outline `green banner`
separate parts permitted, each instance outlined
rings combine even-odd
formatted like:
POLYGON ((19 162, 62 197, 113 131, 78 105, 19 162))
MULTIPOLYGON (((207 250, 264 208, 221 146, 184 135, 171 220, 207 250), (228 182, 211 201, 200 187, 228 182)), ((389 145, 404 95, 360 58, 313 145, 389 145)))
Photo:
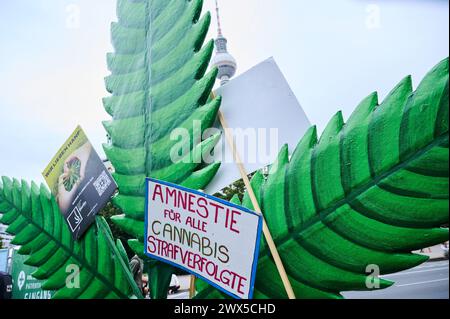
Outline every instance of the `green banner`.
POLYGON ((31 274, 37 269, 34 267, 28 266, 24 264, 24 263, 28 256, 23 256, 14 251, 12 261, 12 271, 11 273, 13 281, 13 299, 51 299, 53 292, 49 291, 45 291, 41 289, 42 282, 34 278, 31 274))

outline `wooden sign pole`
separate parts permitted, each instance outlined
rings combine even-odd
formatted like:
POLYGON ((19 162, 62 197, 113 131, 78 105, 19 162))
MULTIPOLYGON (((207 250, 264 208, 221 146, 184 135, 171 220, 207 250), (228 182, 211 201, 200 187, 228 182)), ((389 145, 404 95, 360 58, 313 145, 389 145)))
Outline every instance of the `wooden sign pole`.
POLYGON ((269 229, 262 213, 262 211, 250 182, 249 178, 239 154, 237 150, 234 138, 231 133, 224 116, 222 112, 219 110, 218 118, 224 130, 226 139, 233 153, 233 157, 235 162, 238 167, 241 176, 247 189, 249 195, 255 211, 263 217, 263 232, 278 271, 289 299, 296 299, 296 297, 282 261, 269 229))
POLYGON ((189 295, 189 299, 193 299, 195 297, 196 291, 195 283, 196 281, 196 277, 193 275, 191 275, 190 278, 190 284, 189 295))

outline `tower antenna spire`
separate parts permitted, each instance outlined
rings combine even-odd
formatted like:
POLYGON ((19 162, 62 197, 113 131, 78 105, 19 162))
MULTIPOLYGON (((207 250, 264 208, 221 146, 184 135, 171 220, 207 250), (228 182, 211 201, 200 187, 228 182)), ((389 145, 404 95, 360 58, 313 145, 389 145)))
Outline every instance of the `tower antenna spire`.
POLYGON ((227 46, 227 39, 223 35, 221 21, 220 16, 220 12, 218 0, 215 0, 216 10, 216 14, 218 31, 218 35, 215 41, 216 49, 216 53, 211 62, 212 66, 217 67, 219 71, 217 77, 220 81, 222 86, 226 84, 235 74, 237 69, 237 65, 236 61, 233 56, 228 53, 227 46))
POLYGON ((216 10, 217 23, 218 37, 222 37, 222 30, 220 16, 220 11, 219 7, 218 0, 215 0, 216 10))

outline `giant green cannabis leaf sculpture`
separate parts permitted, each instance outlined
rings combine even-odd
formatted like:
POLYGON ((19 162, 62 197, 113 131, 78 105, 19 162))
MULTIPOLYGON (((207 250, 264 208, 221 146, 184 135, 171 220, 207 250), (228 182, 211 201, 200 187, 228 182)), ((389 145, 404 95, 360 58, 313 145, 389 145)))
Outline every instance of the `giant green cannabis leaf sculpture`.
MULTIPOLYGON (((297 146, 293 156, 289 159, 287 146, 283 148, 267 180, 258 172, 251 181, 298 298, 339 298, 342 291, 368 290, 366 267, 373 264, 378 266, 382 274, 392 273, 413 267, 425 261, 427 257, 411 254, 411 251, 448 241, 448 230, 439 227, 449 221, 449 156, 448 143, 449 77, 448 58, 432 69, 413 94, 410 76, 405 78, 379 106, 376 93, 363 100, 346 124, 340 112, 331 120, 318 141, 315 127, 311 128, 297 146)), ((286 298, 280 278, 267 248, 263 242, 257 272, 255 298, 286 298)), ((222 298, 220 291, 201 283, 198 298, 222 298)), ((248 195, 243 198, 243 205, 252 208, 248 195)), ((392 282, 380 280, 380 288, 389 287, 392 282)))
MULTIPOLYGON (((339 298, 342 291, 367 290, 367 265, 377 265, 383 275, 414 267, 427 259, 410 252, 448 240, 448 230, 439 228, 449 220, 448 117, 448 58, 433 69, 413 93, 410 77, 404 79, 379 106, 376 93, 365 99, 345 124, 340 112, 331 121, 319 140, 315 128, 310 128, 290 159, 287 146, 283 148, 267 179, 260 173, 255 174, 251 182, 298 298, 339 298)), ((201 160, 219 140, 219 135, 203 140, 194 138, 196 122, 200 122, 203 131, 213 125, 220 105, 220 98, 209 100, 217 70, 205 75, 213 49, 213 42, 203 45, 210 21, 209 13, 199 20, 203 0, 118 0, 118 22, 112 25, 112 37, 115 53, 108 55, 108 64, 112 74, 106 80, 107 89, 112 95, 104 100, 104 107, 113 120, 103 123, 112 141, 103 148, 117 171, 114 175, 121 192, 113 201, 126 215, 113 218, 116 224, 136 238, 128 243, 141 257, 144 250, 144 177, 152 177, 198 189, 204 188, 216 174, 220 164, 203 165, 201 160), (192 138, 183 146, 169 137, 175 128, 184 128, 192 138), (191 151, 180 160, 172 162, 171 151, 177 143, 191 151)), ((9 226, 7 231, 15 236, 12 244, 21 245, 19 252, 29 256, 27 264, 37 267, 34 277, 45 281, 43 288, 56 291, 55 298, 127 298, 132 295, 129 270, 125 265, 128 261, 121 242, 113 243, 107 223, 101 217, 80 241, 73 241, 55 200, 44 186, 2 178, 0 185, 0 222, 9 226), (80 287, 66 286, 67 270, 71 264, 80 268, 80 287)), ((254 298, 286 298, 285 293, 267 246, 262 242, 254 298)), ((152 297, 165 297, 173 268, 158 264, 151 270, 152 297)), ((213 288, 201 282, 197 298, 220 298, 225 296, 213 288)), ((241 203, 252 209, 248 194, 241 203)), ((385 288, 393 283, 380 279, 380 287, 385 288)))
MULTIPOLYGON (((45 186, 38 187, 35 183, 29 184, 4 177, 0 183, 0 211, 3 215, 0 223, 8 225, 7 232, 15 236, 11 244, 22 246, 18 253, 29 256, 25 263, 38 269, 32 274, 36 279, 44 280, 43 289, 57 291, 52 298, 59 299, 97 299, 101 298, 122 299, 130 297, 132 293, 129 283, 126 278, 128 269, 122 267, 121 262, 112 251, 106 234, 98 228, 102 227, 109 232, 106 222, 100 218, 97 221, 97 226, 92 226, 80 241, 74 241, 55 200, 45 186), (73 266, 77 266, 79 270, 78 276, 79 287, 74 280, 74 286, 65 284, 70 274, 77 275, 73 266)), ((128 266, 128 259, 122 244, 118 240, 116 247, 120 257, 128 266)))
MULTIPOLYGON (((199 19, 202 8, 202 0, 143 0, 137 1, 119 0, 117 8, 118 22, 112 24, 112 40, 115 52, 108 55, 108 65, 112 74, 106 80, 106 88, 113 95, 103 100, 105 108, 113 120, 103 123, 111 139, 112 143, 103 147, 116 170, 114 176, 119 186, 120 194, 114 202, 126 215, 113 218, 116 224, 137 239, 129 242, 136 253, 142 256, 144 249, 144 185, 145 177, 151 177, 197 189, 203 189, 216 174, 220 164, 202 165, 202 154, 209 152, 221 136, 214 136, 203 141, 194 139, 195 123, 200 122, 203 131, 212 126, 216 118, 220 103, 220 98, 208 101, 217 73, 215 69, 205 76, 214 47, 213 41, 209 42, 202 48, 210 23, 210 15, 206 14, 203 18, 199 19), (175 162, 171 160, 171 149, 180 142, 169 139, 174 128, 185 128, 191 137, 186 146, 190 151, 183 159, 175 162)), ((151 271, 152 297, 166 297, 172 271, 171 267, 160 265, 151 271)))

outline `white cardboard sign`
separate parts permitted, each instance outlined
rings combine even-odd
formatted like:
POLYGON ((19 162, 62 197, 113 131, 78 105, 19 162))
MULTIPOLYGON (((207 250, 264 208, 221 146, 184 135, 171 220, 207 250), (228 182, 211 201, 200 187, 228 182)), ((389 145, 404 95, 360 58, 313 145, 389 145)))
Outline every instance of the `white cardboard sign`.
POLYGON ((252 299, 254 286, 262 226, 262 217, 249 210, 203 193, 172 184, 151 179, 146 180, 146 207, 145 236, 146 240, 145 253, 150 257, 167 263, 182 269, 201 278, 220 290, 237 299, 252 299))
MULTIPOLYGON (((251 173, 273 163, 276 159, 280 150, 284 144, 288 144, 292 152, 302 137, 311 126, 310 122, 274 59, 270 58, 230 81, 216 91, 216 95, 223 97, 220 109, 234 135, 236 148, 247 172, 251 173)), ((222 142, 216 147, 214 156, 215 160, 223 163, 215 177, 204 191, 212 195, 237 180, 241 179, 240 173, 235 164, 233 153, 223 137, 222 142)), ((216 128, 223 130, 220 123, 216 123, 216 128)))

